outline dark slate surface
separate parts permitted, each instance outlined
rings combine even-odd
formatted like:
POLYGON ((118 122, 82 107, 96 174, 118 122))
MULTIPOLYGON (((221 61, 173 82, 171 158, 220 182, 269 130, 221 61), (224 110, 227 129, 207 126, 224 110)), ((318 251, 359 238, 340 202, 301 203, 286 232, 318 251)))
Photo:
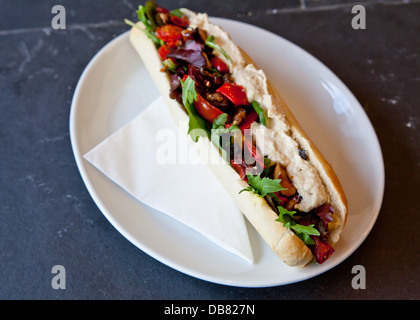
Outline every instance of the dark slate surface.
POLYGON ((69 138, 69 112, 74 89, 83 69, 100 48, 127 29, 121 20, 126 17, 133 18, 137 2, 132 0, 116 1, 63 1, 1 0, 0 5, 0 176, 1 180, 0 203, 0 299, 418 299, 420 280, 419 206, 420 156, 420 100, 419 96, 420 78, 420 1, 392 1, 368 0, 355 2, 339 0, 233 1, 160 1, 162 5, 172 8, 184 6, 199 11, 206 11, 211 15, 239 20, 265 28, 295 43, 315 56, 336 73, 357 97, 372 122, 380 141, 385 161, 386 185, 383 205, 374 229, 359 249, 339 266, 313 279, 281 287, 263 288, 238 288, 209 283, 178 272, 153 259, 135 247, 113 228, 97 208, 86 189, 74 161, 69 138), (367 12, 367 29, 355 31, 351 27, 351 7, 356 4, 364 4, 367 12), (67 14, 67 30, 51 30, 51 8, 56 4, 64 4, 67 14), (54 290, 51 285, 51 267, 58 264, 66 266, 66 290, 54 290), (353 265, 364 265, 367 274, 365 290, 354 290, 351 285, 353 265))

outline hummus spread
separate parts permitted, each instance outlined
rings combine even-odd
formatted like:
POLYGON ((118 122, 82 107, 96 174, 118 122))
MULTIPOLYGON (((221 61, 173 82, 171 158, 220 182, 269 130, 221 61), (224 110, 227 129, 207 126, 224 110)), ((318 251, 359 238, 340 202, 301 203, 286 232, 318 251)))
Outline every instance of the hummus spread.
POLYGON ((289 176, 302 199, 296 208, 302 211, 307 212, 325 203, 327 199, 327 195, 325 187, 315 167, 309 162, 303 159, 299 154, 299 145, 290 134, 290 125, 285 117, 283 112, 279 112, 280 106, 273 106, 272 98, 268 90, 268 84, 266 76, 262 70, 257 70, 253 64, 246 64, 246 60, 238 46, 233 42, 228 34, 221 28, 210 23, 207 14, 197 14, 184 8, 183 11, 189 18, 190 22, 190 27, 203 29, 209 34, 215 37, 215 43, 224 49, 229 57, 234 57, 234 59, 228 60, 219 52, 216 49, 213 53, 229 65, 232 77, 235 82, 244 87, 249 101, 258 101, 268 116, 267 127, 255 122, 251 127, 252 133, 258 146, 263 154, 268 157, 271 161, 277 162, 285 167, 289 176))

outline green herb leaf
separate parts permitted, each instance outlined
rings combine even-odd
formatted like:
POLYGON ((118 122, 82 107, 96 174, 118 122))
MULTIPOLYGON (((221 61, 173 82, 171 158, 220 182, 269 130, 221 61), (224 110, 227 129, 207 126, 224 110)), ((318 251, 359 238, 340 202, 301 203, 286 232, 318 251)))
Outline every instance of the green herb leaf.
POLYGON ((252 103, 251 101, 251 105, 257 113, 259 117, 260 123, 266 126, 266 120, 263 108, 261 108, 259 103, 257 101, 253 101, 252 103))
POLYGON ((239 193, 240 194, 245 191, 253 192, 256 190, 251 186, 249 184, 249 186, 241 190, 239 193))
POLYGON ((223 127, 223 129, 226 123, 228 118, 228 114, 226 113, 222 113, 224 114, 221 114, 214 120, 212 125, 213 127, 213 129, 219 129, 222 125, 223 127))
POLYGON ((205 120, 198 114, 193 104, 197 97, 197 94, 195 88, 195 82, 191 77, 187 77, 185 81, 183 81, 180 79, 182 87, 182 101, 186 109, 189 116, 189 127, 188 132, 195 143, 197 142, 199 137, 209 137, 209 131, 206 124, 205 120))
POLYGON ((184 14, 182 13, 180 9, 175 9, 171 11, 170 10, 170 14, 173 16, 175 16, 179 18, 183 18, 184 14))
POLYGON ((177 68, 177 67, 173 61, 172 59, 168 58, 163 61, 163 65, 167 67, 169 71, 175 72, 177 68))
POLYGON ((228 130, 230 131, 228 132, 242 132, 240 128, 238 127, 240 126, 235 125, 231 125, 228 130))
POLYGON ((133 22, 127 19, 124 19, 124 22, 132 27, 134 27, 145 33, 148 38, 152 40, 155 44, 158 47, 165 44, 162 40, 157 38, 155 34, 151 31, 147 29, 147 25, 142 21, 143 23, 146 27, 146 29, 143 29, 133 22))
POLYGON ((293 230, 300 239, 306 244, 310 244, 311 245, 315 243, 310 237, 310 235, 314 235, 319 236, 320 232, 316 229, 315 229, 313 224, 308 226, 301 225, 296 222, 292 219, 293 215, 296 214, 296 211, 289 211, 282 206, 278 206, 277 208, 279 212, 279 217, 275 221, 282 222, 284 227, 288 228, 293 230))
POLYGON ((251 191, 258 195, 262 197, 264 197, 269 193, 278 192, 276 191, 286 190, 280 185, 281 179, 271 179, 267 177, 261 178, 259 174, 255 176, 248 174, 247 173, 248 181, 250 186, 244 189, 239 192, 240 193, 244 191, 251 191))
POLYGON ((213 67, 214 68, 210 68, 209 70, 219 76, 222 77, 222 75, 217 69, 213 67))
POLYGON ((225 125, 228 119, 228 114, 226 113, 224 113, 220 115, 213 121, 212 128, 212 129, 217 131, 219 133, 225 133, 232 132, 241 131, 239 127, 236 125, 232 125, 228 128, 225 128, 225 125))
POLYGON ((155 31, 157 26, 154 19, 155 14, 156 10, 156 5, 155 1, 151 0, 150 0, 146 2, 144 7, 144 11, 149 21, 150 25, 150 29, 151 31, 155 31))
POLYGON ((197 100, 197 94, 195 88, 195 82, 192 78, 188 76, 185 80, 185 81, 180 80, 182 87, 182 101, 184 105, 185 106, 193 104, 193 102, 197 100))
POLYGON ((227 60, 231 60, 227 53, 226 54, 225 50, 215 43, 214 42, 214 36, 212 35, 206 39, 205 44, 210 47, 217 50, 223 54, 226 58, 227 60))
POLYGON ((147 18, 145 11, 145 7, 141 5, 139 5, 137 12, 138 19, 143 23, 148 30, 150 30, 150 24, 147 18))
POLYGON ((263 171, 263 175, 265 176, 269 175, 271 168, 272 163, 271 160, 264 156, 264 160, 263 158, 265 169, 263 171))

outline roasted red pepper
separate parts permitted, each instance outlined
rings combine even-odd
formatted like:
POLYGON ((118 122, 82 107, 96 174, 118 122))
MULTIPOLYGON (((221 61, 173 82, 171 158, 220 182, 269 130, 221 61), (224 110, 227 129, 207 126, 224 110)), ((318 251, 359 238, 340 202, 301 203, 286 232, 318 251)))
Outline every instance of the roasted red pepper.
MULTIPOLYGON (((221 110, 214 106, 206 100, 199 94, 197 92, 197 98, 195 102, 194 100, 194 106, 197 111, 203 118, 211 123, 220 115, 224 113, 221 110)), ((229 118, 228 116, 228 120, 229 122, 229 118)))
POLYGON ((222 94, 232 102, 235 106, 248 105, 248 100, 245 92, 242 86, 232 83, 225 82, 221 87, 220 87, 215 91, 221 94, 222 94))
POLYGON ((265 168, 264 163, 264 161, 260 153, 256 147, 252 142, 247 139, 244 139, 244 141, 248 151, 253 158, 260 167, 260 168, 264 169, 265 168))
POLYGON ((276 196, 283 206, 285 205, 283 204, 286 204, 288 200, 288 198, 281 195, 280 192, 280 191, 272 193, 276 196))
POLYGON ((164 7, 156 7, 156 12, 161 13, 169 13, 169 10, 164 7))
POLYGON ((182 33, 183 28, 175 25, 167 24, 160 27, 157 27, 155 33, 156 37, 168 44, 173 44, 177 42, 182 39, 182 33))
POLYGON ((311 247, 312 251, 317 263, 321 264, 326 261, 329 257, 334 251, 334 249, 327 243, 323 241, 317 236, 311 236, 311 237, 315 242, 315 244, 311 247))
POLYGON ((158 52, 162 61, 167 59, 167 55, 170 51, 170 47, 166 45, 164 45, 159 47, 158 52))
POLYGON ((173 24, 179 26, 183 28, 185 28, 189 25, 189 21, 186 15, 183 15, 182 18, 178 17, 179 16, 170 15, 170 19, 173 24))
POLYGON ((246 130, 250 128, 252 123, 257 121, 259 118, 259 117, 255 110, 252 110, 250 114, 245 118, 239 127, 242 132, 244 132, 244 130, 246 130))
POLYGON ((225 73, 229 72, 229 68, 224 61, 216 56, 213 56, 210 60, 211 65, 222 74, 225 73))

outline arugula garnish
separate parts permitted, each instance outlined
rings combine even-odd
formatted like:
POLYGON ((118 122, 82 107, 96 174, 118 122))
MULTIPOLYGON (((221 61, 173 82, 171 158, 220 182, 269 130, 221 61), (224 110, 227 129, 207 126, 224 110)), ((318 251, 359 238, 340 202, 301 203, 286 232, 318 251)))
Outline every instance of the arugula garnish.
POLYGON ((268 175, 271 169, 272 163, 272 161, 268 158, 265 156, 264 155, 264 160, 263 158, 265 169, 263 171, 263 175, 266 176, 268 175))
POLYGON ((184 82, 181 78, 180 80, 182 87, 182 101, 184 105, 185 106, 193 104, 193 102, 197 100, 197 93, 195 89, 195 81, 189 76, 187 76, 184 82))
POLYGON ((140 27, 135 23, 127 19, 124 19, 124 22, 132 27, 134 27, 140 30, 146 34, 148 38, 149 38, 154 42, 157 47, 161 46, 165 44, 162 40, 157 38, 154 32, 155 28, 156 30, 156 25, 153 19, 148 19, 148 16, 151 16, 151 11, 154 10, 153 7, 153 2, 148 1, 146 4, 147 8, 145 8, 145 6, 140 5, 137 11, 137 15, 140 22, 141 21, 145 27, 145 29, 144 29, 140 27))
MULTIPOLYGON (((284 224, 282 225, 287 228, 292 229, 299 238, 306 244, 311 245, 316 243, 311 239, 311 235, 319 236, 320 232, 314 228, 314 224, 307 226, 301 225, 292 219, 296 211, 290 211, 281 206, 278 206, 279 217, 275 220, 284 224)), ((241 190, 239 193, 246 191, 254 192, 256 194, 262 197, 269 195, 275 197, 273 193, 278 191, 285 190, 280 184, 281 179, 272 179, 265 177, 261 179, 260 174, 255 176, 247 174, 249 185, 247 188, 241 190)))
POLYGON ((184 14, 180 9, 175 9, 171 11, 170 10, 170 14, 179 18, 183 18, 184 14))
POLYGON ((153 41, 155 45, 159 47, 160 46, 164 45, 164 42, 160 39, 158 39, 154 33, 146 28, 147 29, 143 29, 133 22, 127 19, 124 19, 124 22, 132 27, 134 27, 145 33, 149 39, 150 38, 153 41))
POLYGON ((259 174, 255 176, 251 175, 252 174, 247 174, 248 181, 249 185, 247 188, 242 189, 239 193, 239 194, 243 192, 244 191, 249 191, 254 193, 264 198, 267 194, 272 193, 283 190, 285 190, 285 188, 284 188, 280 185, 281 179, 271 179, 267 177, 261 178, 259 174))
POLYGON ((189 116, 189 125, 188 132, 195 143, 197 142, 199 137, 209 137, 209 131, 206 124, 205 120, 198 114, 193 104, 197 98, 197 94, 195 88, 195 82, 192 78, 188 76, 184 81, 180 80, 182 87, 182 101, 186 109, 189 116))
POLYGON ((173 62, 171 58, 168 58, 164 60, 163 63, 164 66, 168 68, 167 69, 175 73, 177 68, 176 64, 173 62))
MULTIPOLYGON (((155 31, 157 27, 156 23, 154 19, 154 15, 156 14, 156 8, 157 6, 155 2, 156 1, 150 0, 146 2, 144 6, 144 13, 142 13, 143 15, 145 14, 149 22, 149 26, 151 31, 155 31)), ((138 14, 139 16, 139 11, 138 14)))
POLYGON ((226 57, 226 59, 230 61, 231 60, 227 53, 226 54, 225 50, 215 43, 214 42, 214 36, 212 35, 205 40, 205 44, 210 47, 219 51, 226 57))
POLYGON ((251 101, 251 105, 257 113, 259 117, 260 123, 266 126, 266 120, 265 116, 264 111, 260 106, 260 105, 257 101, 253 101, 252 103, 251 101))
POLYGON ((297 211, 290 211, 281 206, 277 207, 279 213, 279 217, 275 220, 284 224, 282 225, 287 228, 292 229, 301 240, 306 244, 312 245, 316 243, 309 237, 312 235, 319 236, 320 232, 314 228, 314 224, 307 226, 301 225, 294 221, 292 218, 297 211))

